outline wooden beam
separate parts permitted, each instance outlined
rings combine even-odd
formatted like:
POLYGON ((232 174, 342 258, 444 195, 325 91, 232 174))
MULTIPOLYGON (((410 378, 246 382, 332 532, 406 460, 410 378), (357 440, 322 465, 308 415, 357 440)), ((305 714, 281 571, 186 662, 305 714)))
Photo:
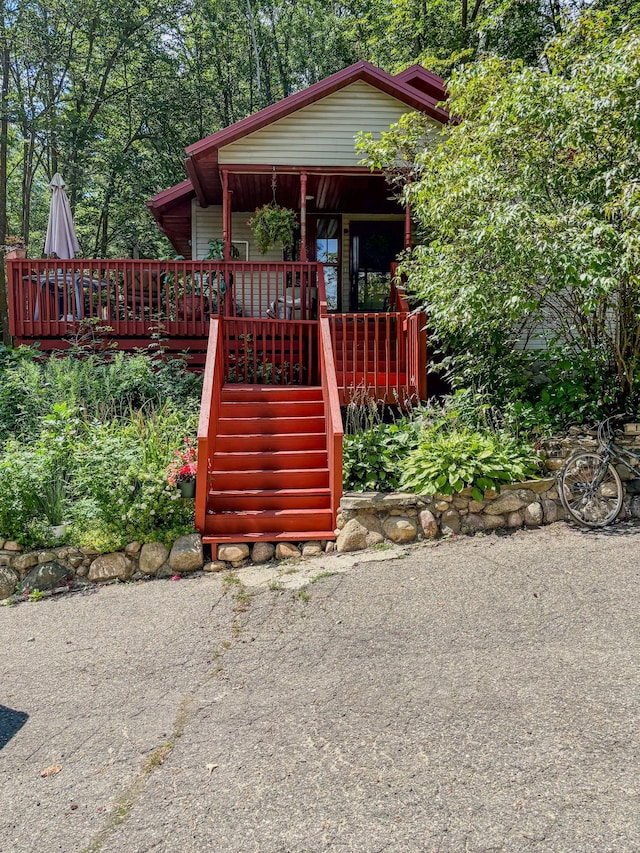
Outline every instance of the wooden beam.
POLYGON ((301 235, 300 258, 301 261, 307 261, 307 242, 306 219, 307 205, 306 201, 307 183, 307 174, 303 171, 300 175, 300 217, 301 235))
POLYGON ((193 162, 189 157, 184 164, 197 198, 199 205, 204 208, 208 206, 208 202, 205 195, 200 179, 193 162))
POLYGON ((231 261, 231 241, 230 224, 231 220, 230 211, 230 205, 231 199, 229 189, 228 171, 222 171, 221 175, 223 191, 222 196, 222 211, 223 233, 223 243, 224 261, 231 261))

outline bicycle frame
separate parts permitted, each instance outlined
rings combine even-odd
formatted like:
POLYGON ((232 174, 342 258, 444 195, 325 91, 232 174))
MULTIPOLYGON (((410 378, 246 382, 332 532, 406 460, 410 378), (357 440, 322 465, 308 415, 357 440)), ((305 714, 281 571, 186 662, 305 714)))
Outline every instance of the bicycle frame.
POLYGON ((612 459, 626 467, 630 471, 638 478, 640 478, 640 455, 634 453, 626 448, 621 447, 611 440, 606 445, 599 448, 600 452, 605 459, 608 465, 612 459), (636 464, 630 461, 632 459, 636 464))

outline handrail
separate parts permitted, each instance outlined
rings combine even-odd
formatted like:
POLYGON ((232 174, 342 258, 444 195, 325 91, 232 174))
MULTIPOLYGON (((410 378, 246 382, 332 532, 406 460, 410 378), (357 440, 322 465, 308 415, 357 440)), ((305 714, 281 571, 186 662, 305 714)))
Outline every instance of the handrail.
POLYGON ((320 369, 326 428, 332 517, 335 524, 342 492, 342 463, 343 429, 330 327, 328 318, 321 316, 319 321, 320 327, 320 369))
POLYGON ((407 324, 407 378, 409 387, 417 396, 419 400, 427 400, 427 357, 426 314, 421 311, 415 311, 408 315, 407 324))
POLYGON ((214 453, 224 374, 224 364, 222 319, 211 317, 206 362, 204 372, 197 440, 198 452, 198 473, 196 485, 195 526, 202 534, 205 529, 207 502, 209 487, 209 461, 214 453))
POLYGON ((324 278, 324 267, 322 263, 318 263, 318 316, 321 317, 327 316, 328 311, 327 308, 327 303, 326 290, 324 278))
POLYGON ((9 324, 9 333, 12 338, 21 335, 21 327, 18 321, 18 314, 16 310, 16 295, 18 291, 17 285, 19 280, 19 276, 20 268, 14 259, 6 259, 6 275, 8 316, 9 324))

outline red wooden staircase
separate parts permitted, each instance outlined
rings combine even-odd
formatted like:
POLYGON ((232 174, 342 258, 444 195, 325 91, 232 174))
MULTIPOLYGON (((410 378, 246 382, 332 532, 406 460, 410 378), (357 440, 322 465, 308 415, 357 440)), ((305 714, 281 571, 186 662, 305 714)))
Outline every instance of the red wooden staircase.
MULTIPOLYGON (((315 371, 316 384, 283 385, 224 382, 229 373, 227 352, 229 348, 221 327, 223 320, 212 320, 199 431, 199 468, 196 501, 196 523, 205 543, 218 544, 230 542, 334 540, 335 517, 341 492, 342 459, 341 454, 342 428, 331 350, 327 320, 316 322, 316 334, 323 342, 315 371), (326 380, 328 370, 334 374, 333 384, 326 380)), ((251 340, 256 352, 260 346, 255 336, 251 340)))
POLYGON ((291 540, 329 539, 334 538, 323 400, 321 387, 225 385, 222 392, 216 447, 212 458, 205 530, 207 540, 219 542, 256 539, 291 540))

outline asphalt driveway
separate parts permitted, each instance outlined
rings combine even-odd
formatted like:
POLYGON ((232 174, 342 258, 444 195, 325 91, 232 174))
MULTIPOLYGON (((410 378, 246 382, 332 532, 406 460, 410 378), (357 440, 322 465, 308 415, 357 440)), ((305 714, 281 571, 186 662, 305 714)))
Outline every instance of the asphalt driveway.
POLYGON ((417 547, 396 560, 384 551, 371 553, 372 563, 331 557, 309 565, 303 576, 293 564, 260 586, 255 573, 240 573, 240 584, 221 575, 107 587, 93 592, 0 609, 0 850, 6 853, 188 851, 227 853, 276 853, 460 851, 584 851, 620 853, 640 850, 640 562, 640 527, 619 527, 601 534, 581 533, 562 524, 509 537, 490 536, 417 547))

